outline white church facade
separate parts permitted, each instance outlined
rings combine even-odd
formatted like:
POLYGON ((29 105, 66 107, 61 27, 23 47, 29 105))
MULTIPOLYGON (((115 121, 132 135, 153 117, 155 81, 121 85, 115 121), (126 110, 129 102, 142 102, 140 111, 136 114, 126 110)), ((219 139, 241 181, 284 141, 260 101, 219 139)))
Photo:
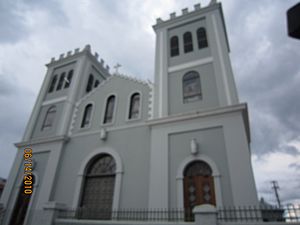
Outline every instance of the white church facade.
MULTIPOLYGON (((221 4, 213 1, 207 6, 195 5, 193 10, 183 9, 181 15, 171 14, 169 20, 157 19, 157 23, 153 26, 156 36, 155 70, 154 83, 138 80, 121 74, 110 74, 109 69, 88 44, 84 49, 66 53, 46 64, 48 69, 30 118, 22 141, 16 144, 18 151, 0 202, 0 206, 5 212, 2 216, 2 225, 24 224, 29 225, 51 224, 47 218, 47 210, 55 208, 84 209, 91 211, 133 209, 192 209, 195 205, 208 204, 219 206, 233 206, 258 205, 257 194, 251 165, 250 134, 247 105, 239 102, 229 56, 229 46, 221 4), (32 168, 32 174, 26 173, 33 178, 32 194, 25 194, 24 179, 24 150, 32 149, 32 168)), ((89 215, 85 213, 84 218, 89 220, 89 215)), ((104 219, 110 217, 106 214, 104 219)))

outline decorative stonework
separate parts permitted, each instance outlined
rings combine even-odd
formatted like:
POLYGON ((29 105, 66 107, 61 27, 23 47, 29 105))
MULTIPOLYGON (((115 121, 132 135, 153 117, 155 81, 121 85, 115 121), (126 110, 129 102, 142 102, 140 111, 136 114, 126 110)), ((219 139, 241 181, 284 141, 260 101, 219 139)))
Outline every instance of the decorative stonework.
POLYGON ((176 17, 176 12, 171 13, 170 16, 169 20, 164 20, 160 18, 157 18, 156 20, 156 24, 160 24, 165 22, 173 20, 179 17, 188 15, 196 11, 203 9, 205 9, 215 4, 217 4, 217 0, 211 0, 209 4, 205 7, 201 8, 201 4, 199 3, 194 5, 194 9, 193 11, 189 11, 189 9, 187 8, 182 9, 181 12, 182 12, 181 15, 177 16, 176 17))
MULTIPOLYGON (((98 91, 111 80, 119 78, 137 83, 144 85, 148 87, 150 91, 149 93, 153 93, 152 88, 153 84, 148 80, 149 81, 144 81, 133 77, 127 76, 123 74, 119 74, 117 75, 113 75, 109 76, 106 80, 104 80, 95 88, 80 99, 77 102, 75 106, 71 122, 69 130, 68 135, 71 136, 73 132, 73 130, 75 126, 76 119, 78 115, 79 107, 83 101, 84 101, 94 94, 98 91)), ((150 107, 150 102, 152 105, 152 101, 149 100, 148 107, 150 107)))
POLYGON ((93 55, 91 51, 91 47, 90 45, 86 45, 80 52, 80 48, 76 48, 74 51, 69 51, 66 53, 64 53, 60 54, 58 59, 55 59, 55 57, 52 57, 50 62, 48 65, 55 63, 59 63, 64 61, 67 60, 74 58, 74 56, 77 56, 82 53, 87 52, 94 57, 95 61, 98 62, 99 66, 108 73, 109 73, 110 66, 109 65, 105 65, 105 63, 103 59, 99 59, 99 55, 96 51, 93 55))

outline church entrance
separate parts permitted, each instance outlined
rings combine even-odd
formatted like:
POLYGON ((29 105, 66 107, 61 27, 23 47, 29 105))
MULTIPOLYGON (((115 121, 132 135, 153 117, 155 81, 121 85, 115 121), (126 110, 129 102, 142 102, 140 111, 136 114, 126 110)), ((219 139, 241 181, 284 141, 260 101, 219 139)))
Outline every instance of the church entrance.
POLYGON ((85 183, 84 181, 83 193, 79 212, 78 217, 84 219, 111 219, 112 208, 114 191, 115 181, 115 173, 116 167, 115 160, 109 155, 105 154, 93 160, 86 170, 85 183))
MULTIPOLYGON (((14 209, 11 216, 10 225, 23 225, 26 217, 30 201, 32 194, 25 194, 24 191, 24 186, 23 181, 15 204, 14 209)), ((32 185, 34 185, 35 179, 33 178, 35 178, 32 174, 32 185)))
POLYGON ((210 167, 206 162, 202 161, 194 161, 187 166, 184 172, 184 197, 185 219, 187 221, 193 220, 193 216, 192 211, 195 206, 203 204, 209 204, 216 205, 215 199, 214 182, 212 174, 212 171, 210 167))

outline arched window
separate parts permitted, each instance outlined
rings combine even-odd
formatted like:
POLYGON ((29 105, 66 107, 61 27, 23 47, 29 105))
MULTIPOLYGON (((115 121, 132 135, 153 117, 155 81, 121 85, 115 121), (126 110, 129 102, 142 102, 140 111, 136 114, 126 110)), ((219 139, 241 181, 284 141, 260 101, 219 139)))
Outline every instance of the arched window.
POLYGON ((95 88, 98 87, 99 83, 99 80, 96 80, 94 86, 95 88))
POLYGON ((188 165, 185 169, 184 174, 184 197, 185 219, 187 221, 193 221, 193 214, 191 214, 193 208, 197 205, 207 204, 216 205, 215 199, 214 182, 212 174, 212 171, 210 167, 206 162, 202 161, 194 161, 188 165))
POLYGON ((198 45, 199 49, 201 49, 207 47, 208 47, 207 36, 206 37, 206 32, 205 28, 202 27, 198 29, 197 32, 198 45))
POLYGON ((135 119, 139 117, 140 105, 140 94, 138 93, 133 93, 130 99, 129 119, 135 119))
POLYGON ((115 180, 116 165, 115 161, 113 157, 107 154, 103 154, 98 157, 92 160, 89 164, 86 170, 82 197, 80 206, 82 210, 80 214, 80 218, 91 219, 111 219, 111 213, 113 201, 115 180))
POLYGON ((183 82, 183 103, 201 99, 202 97, 201 86, 200 81, 200 77, 198 72, 194 71, 191 71, 187 73, 183 76, 182 84, 183 82))
POLYGON ((172 38, 171 36, 170 43, 170 53, 171 57, 179 55, 179 43, 178 38, 177 36, 173 36, 172 38))
POLYGON ((57 80, 57 75, 53 75, 55 76, 53 77, 48 91, 49 93, 54 92, 52 91, 56 88, 55 87, 57 80))
POLYGON ((187 53, 193 51, 193 47, 192 34, 191 32, 186 32, 186 34, 185 32, 183 36, 184 42, 184 52, 187 53))
POLYGON ((65 79, 65 84, 64 88, 68 88, 70 85, 72 80, 73 74, 73 70, 70 70, 68 74, 66 81, 65 79))
POLYGON ((63 89, 62 88, 65 78, 65 72, 63 72, 60 77, 57 87, 56 91, 57 90, 63 89))
POLYGON ((86 90, 87 93, 91 91, 93 87, 94 78, 92 74, 90 74, 89 77, 87 85, 86 90))
POLYGON ((114 110, 115 104, 115 96, 113 95, 111 95, 107 100, 106 106, 104 119, 103 123, 105 124, 107 123, 111 123, 113 119, 114 110))
POLYGON ((93 104, 88 104, 85 108, 82 121, 81 126, 81 128, 87 127, 90 123, 91 121, 92 105, 93 104))
POLYGON ((47 128, 51 128, 54 122, 56 111, 56 106, 52 106, 47 110, 46 115, 42 126, 42 130, 46 129, 47 128))

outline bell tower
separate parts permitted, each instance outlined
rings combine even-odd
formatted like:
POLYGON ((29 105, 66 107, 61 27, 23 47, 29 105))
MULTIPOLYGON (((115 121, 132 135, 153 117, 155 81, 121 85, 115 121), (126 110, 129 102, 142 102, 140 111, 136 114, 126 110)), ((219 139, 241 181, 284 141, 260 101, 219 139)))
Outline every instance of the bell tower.
POLYGON ((90 45, 86 45, 83 50, 77 49, 73 52, 70 51, 65 54, 61 54, 58 59, 52 58, 50 63, 46 65, 48 69, 41 89, 33 110, 22 141, 27 141, 31 139, 65 136, 67 135, 70 124, 70 119, 77 101, 83 96, 95 88, 104 80, 109 76, 109 67, 104 65, 104 60, 98 60, 98 53, 92 54, 90 45))
POLYGON ((170 14, 170 19, 165 21, 159 18, 153 27, 156 33, 155 77, 153 115, 154 118, 159 118, 171 115, 193 111, 198 111, 238 104, 238 97, 232 71, 229 55, 229 47, 221 4, 212 0, 208 6, 202 8, 200 4, 196 4, 193 11, 189 12, 187 8, 182 9, 182 14, 178 16, 174 13, 170 14))

